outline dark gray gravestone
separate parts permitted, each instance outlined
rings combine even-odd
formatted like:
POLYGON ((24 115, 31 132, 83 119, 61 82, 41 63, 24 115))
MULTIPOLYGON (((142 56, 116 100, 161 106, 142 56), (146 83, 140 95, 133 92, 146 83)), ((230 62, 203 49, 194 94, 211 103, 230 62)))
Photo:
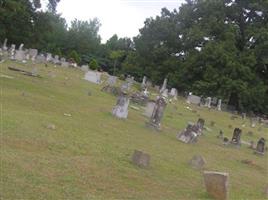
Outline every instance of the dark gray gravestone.
POLYGON ((164 97, 160 96, 162 97, 159 97, 156 101, 153 112, 152 113, 150 120, 149 125, 159 130, 160 130, 161 121, 164 114, 164 111, 166 107, 167 103, 164 97))
POLYGON ((144 168, 148 168, 150 165, 150 155, 141 151, 137 150, 135 150, 132 156, 132 160, 133 164, 134 164, 140 167, 144 168))
POLYGON ((264 155, 265 149, 265 140, 266 139, 262 138, 258 141, 255 153, 260 155, 264 155))
POLYGON ((206 188, 208 194, 215 199, 220 200, 226 200, 228 199, 229 189, 229 174, 227 173, 218 172, 208 171, 204 171, 204 180, 206 188))
POLYGON ((235 128, 233 133, 233 137, 232 138, 231 143, 235 145, 241 145, 241 138, 242 130, 238 128, 235 128))

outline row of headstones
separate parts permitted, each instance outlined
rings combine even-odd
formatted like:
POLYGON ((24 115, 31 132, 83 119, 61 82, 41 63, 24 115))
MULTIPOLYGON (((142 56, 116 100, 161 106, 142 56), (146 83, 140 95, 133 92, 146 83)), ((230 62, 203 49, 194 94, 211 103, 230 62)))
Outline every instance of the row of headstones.
POLYGON ((220 99, 208 97, 203 101, 201 97, 194 95, 190 92, 188 96, 187 97, 186 103, 187 102, 189 104, 193 104, 206 107, 210 108, 212 107, 212 103, 216 105, 216 109, 220 111, 222 110, 222 100, 220 99))
MULTIPOLYGON (((221 139, 223 139, 223 144, 226 145, 235 145, 237 147, 241 146, 241 140, 242 130, 238 128, 235 128, 233 132, 233 135, 231 141, 229 141, 229 139, 223 136, 223 132, 221 130, 217 137, 221 139)), ((257 143, 256 149, 253 145, 251 141, 250 148, 254 149, 256 154, 263 155, 264 155, 265 151, 265 139, 261 137, 257 143)))
POLYGON ((60 65, 64 67, 68 67, 70 66, 77 67, 76 63, 71 63, 67 62, 65 58, 59 58, 58 54, 53 57, 51 53, 42 54, 38 54, 38 50, 36 49, 23 49, 24 45, 22 43, 16 51, 16 45, 14 44, 11 45, 9 49, 7 45, 7 40, 6 38, 3 44, 1 49, 0 47, 0 52, 3 57, 6 57, 12 60, 15 60, 23 62, 27 62, 27 60, 30 60, 34 62, 44 63, 48 63, 49 62, 55 64, 60 65))

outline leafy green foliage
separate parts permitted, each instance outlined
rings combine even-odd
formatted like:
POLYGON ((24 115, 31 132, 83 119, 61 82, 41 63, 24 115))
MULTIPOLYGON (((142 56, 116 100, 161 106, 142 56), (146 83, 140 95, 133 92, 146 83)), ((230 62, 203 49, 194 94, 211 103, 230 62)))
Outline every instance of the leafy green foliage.
POLYGON ((90 63, 89 64, 90 69, 95 70, 97 70, 99 67, 98 63, 96 59, 92 59, 90 63))

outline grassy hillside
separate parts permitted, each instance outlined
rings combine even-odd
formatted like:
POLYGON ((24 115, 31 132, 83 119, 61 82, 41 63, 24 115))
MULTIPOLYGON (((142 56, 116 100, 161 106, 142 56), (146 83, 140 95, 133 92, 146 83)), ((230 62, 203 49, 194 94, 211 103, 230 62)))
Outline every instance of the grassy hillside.
MULTIPOLYGON (((83 72, 77 69, 68 69, 54 66, 36 65, 42 78, 29 77, 7 69, 8 66, 18 67, 32 71, 32 65, 12 62, 6 62, 0 65, 0 76, 4 74, 15 78, 0 77, 1 89, 1 166, 0 199, 7 199, 172 199, 208 199, 203 182, 202 172, 189 167, 188 162, 196 154, 202 155, 207 162, 206 169, 211 170, 228 172, 230 176, 230 199, 265 199, 264 188, 268 183, 267 176, 267 154, 263 157, 254 155, 252 150, 244 145, 239 149, 228 147, 223 147, 220 140, 216 138, 220 129, 224 131, 225 136, 231 137, 233 130, 227 127, 230 123, 233 127, 241 127, 243 122, 241 118, 233 120, 229 119, 232 114, 191 106, 196 112, 188 111, 185 101, 181 99, 175 105, 169 104, 164 117, 162 132, 156 132, 145 127, 146 117, 142 116, 142 111, 129 109, 129 116, 127 120, 118 120, 111 115, 111 110, 116 101, 115 97, 100 91, 101 86, 89 83, 83 79, 83 72), (176 134, 185 127, 188 121, 196 121, 199 116, 203 117, 211 131, 206 131, 196 144, 189 145, 176 140, 176 134), (147 169, 141 169, 135 166, 130 162, 134 149, 143 150, 151 155, 151 167, 147 169), (249 166, 240 161, 246 159, 250 160, 255 163, 249 166), (55 130, 47 128, 50 123, 56 126, 55 130), (209 127, 212 120, 216 122, 215 127, 209 127), (63 114, 72 114, 69 117, 63 114), (88 95, 89 90, 93 95, 88 95)), ((246 127, 243 127, 242 140, 247 141, 253 140, 256 142, 261 137, 268 139, 267 135, 268 129, 263 127, 261 131, 257 131, 259 127, 253 129, 249 128, 249 120, 246 120, 246 127), (246 133, 250 130, 255 134, 249 137, 246 133)))

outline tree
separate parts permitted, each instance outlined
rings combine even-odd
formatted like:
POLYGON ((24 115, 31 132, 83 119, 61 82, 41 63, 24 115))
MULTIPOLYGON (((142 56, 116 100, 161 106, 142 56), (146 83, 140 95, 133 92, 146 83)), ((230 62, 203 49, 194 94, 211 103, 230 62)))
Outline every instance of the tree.
POLYGON ((90 69, 95 70, 97 70, 99 67, 98 63, 96 59, 92 59, 90 63, 89 64, 90 69))
POLYGON ((117 64, 118 60, 124 56, 125 52, 121 50, 117 50, 115 51, 111 51, 110 56, 110 58, 114 61, 113 68, 113 75, 115 75, 116 69, 117 64))
POLYGON ((68 58, 73 59, 78 65, 81 61, 81 59, 77 52, 74 50, 72 50, 69 54, 68 58))

